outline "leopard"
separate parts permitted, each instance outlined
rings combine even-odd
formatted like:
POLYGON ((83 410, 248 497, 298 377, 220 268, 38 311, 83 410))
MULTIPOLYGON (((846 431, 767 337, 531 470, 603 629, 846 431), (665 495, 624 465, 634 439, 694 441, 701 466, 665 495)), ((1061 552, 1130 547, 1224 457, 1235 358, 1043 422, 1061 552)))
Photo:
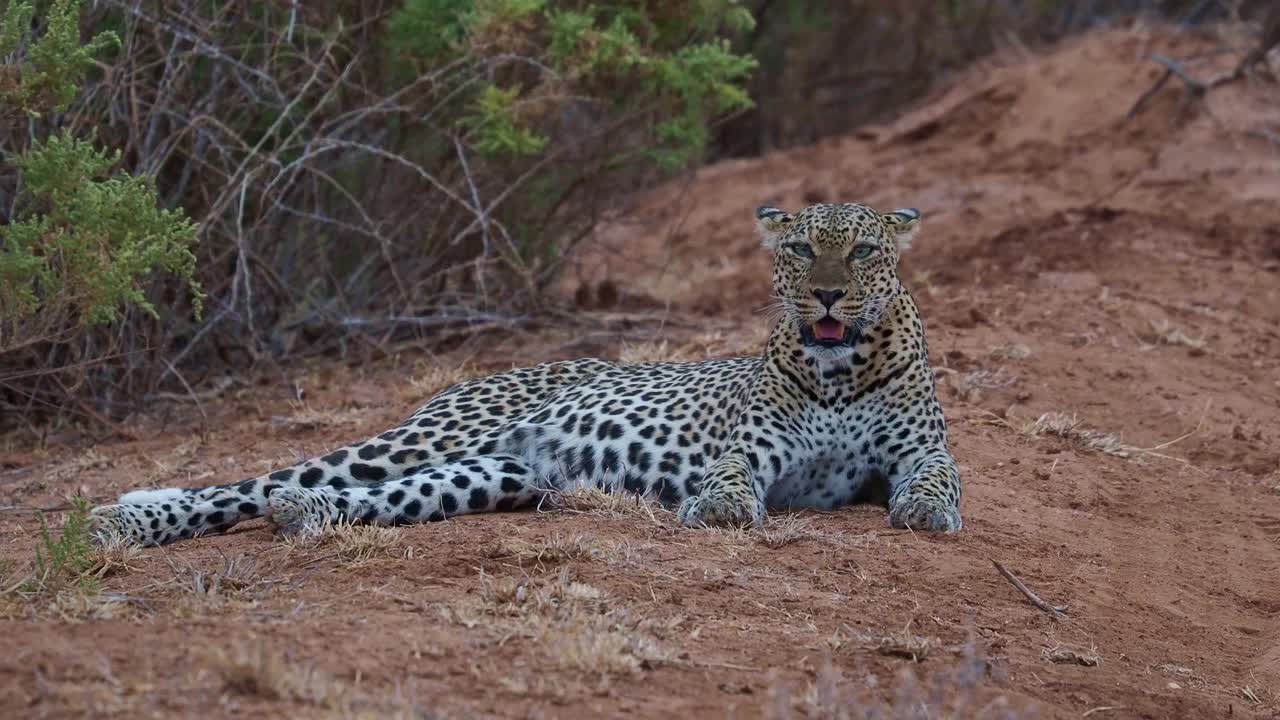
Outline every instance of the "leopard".
POLYGON ((622 363, 598 358, 553 361, 467 380, 440 391, 393 429, 257 477, 204 487, 133 490, 91 512, 96 537, 152 546, 218 533, 259 516, 280 536, 317 534, 341 522, 390 526, 442 521, 462 514, 514 511, 538 506, 553 494, 583 488, 642 496, 674 510, 675 522, 688 527, 750 527, 763 525, 769 513, 804 508, 830 510, 857 503, 881 505, 892 528, 953 534, 962 528, 960 474, 949 443, 919 309, 900 278, 899 260, 920 230, 921 211, 911 208, 882 212, 861 203, 817 203, 792 213, 769 205, 756 208, 755 222, 765 251, 773 255, 769 337, 758 355, 675 362, 622 363))

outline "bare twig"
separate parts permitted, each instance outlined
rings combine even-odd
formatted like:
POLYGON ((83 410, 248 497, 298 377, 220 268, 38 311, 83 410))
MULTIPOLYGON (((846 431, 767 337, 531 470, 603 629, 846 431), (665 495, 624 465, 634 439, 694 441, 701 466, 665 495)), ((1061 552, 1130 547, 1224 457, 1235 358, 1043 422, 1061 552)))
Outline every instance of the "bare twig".
POLYGON ((1032 591, 1013 573, 1001 563, 993 559, 991 561, 997 570, 1035 606, 1059 620, 1066 619, 1067 606, 1054 606, 1044 601, 1032 591))
POLYGON ((189 398, 193 400, 202 419, 201 428, 201 435, 203 439, 207 439, 209 434, 209 419, 200 397, 193 389, 182 374, 166 359, 162 358, 169 369, 181 383, 186 391, 189 398))
POLYGON ((1280 146, 1280 133, 1275 132, 1265 129, 1258 128, 1247 132, 1247 135, 1268 141, 1273 144, 1280 146))
POLYGON ((10 514, 48 513, 55 512, 62 512, 70 510, 72 506, 66 504, 62 505, 40 507, 16 505, 12 506, 0 506, 0 513, 10 514))
POLYGON ((1153 85, 1138 98, 1126 115, 1126 120, 1131 119, 1141 112, 1146 103, 1175 75, 1183 82, 1187 96, 1194 100, 1202 99, 1210 90, 1243 79, 1251 67, 1262 61, 1273 48, 1280 44, 1280 5, 1274 5, 1269 11, 1263 22, 1263 31, 1258 44, 1243 57, 1230 72, 1217 76, 1206 81, 1201 81, 1192 76, 1180 62, 1160 54, 1151 54, 1149 59, 1165 67, 1166 71, 1159 77, 1153 85))

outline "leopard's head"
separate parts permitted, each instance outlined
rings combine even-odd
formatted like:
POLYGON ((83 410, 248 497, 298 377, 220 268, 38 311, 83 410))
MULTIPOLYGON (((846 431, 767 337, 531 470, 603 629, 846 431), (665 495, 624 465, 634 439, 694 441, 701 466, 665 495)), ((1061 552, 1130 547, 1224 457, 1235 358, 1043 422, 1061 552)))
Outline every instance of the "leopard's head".
POLYGON ((900 250, 906 249, 918 228, 920 213, 912 208, 883 213, 862 204, 815 204, 793 214, 774 207, 757 208, 758 226, 766 246, 774 253, 773 274, 774 298, 785 322, 795 322, 806 351, 823 359, 837 359, 849 356, 862 330, 874 326, 903 289, 897 271, 900 250))

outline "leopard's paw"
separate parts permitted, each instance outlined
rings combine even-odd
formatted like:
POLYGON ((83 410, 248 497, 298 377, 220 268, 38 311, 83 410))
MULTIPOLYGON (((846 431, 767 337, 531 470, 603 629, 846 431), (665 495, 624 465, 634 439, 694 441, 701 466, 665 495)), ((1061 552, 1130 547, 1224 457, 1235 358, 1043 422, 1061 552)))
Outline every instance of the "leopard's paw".
POLYGON ((963 524, 957 507, 934 498, 919 496, 905 496, 891 506, 888 518, 890 527, 935 532, 952 533, 961 529, 963 524))
POLYGON ((272 524, 277 535, 284 537, 299 535, 313 535, 321 532, 339 517, 339 512, 333 501, 335 497, 330 493, 322 490, 297 487, 277 488, 267 499, 268 506, 267 517, 272 524))
POLYGON ((756 526, 762 524, 766 514, 763 503, 747 488, 736 489, 709 488, 697 495, 686 498, 679 507, 677 516, 681 524, 688 527, 709 527, 722 526, 733 527, 756 526))
POLYGON ((148 529, 155 517, 148 518, 144 514, 144 508, 136 505, 112 504, 95 507, 91 511, 91 535, 95 543, 103 545, 119 542, 142 545, 159 545, 162 541, 156 532, 148 529))

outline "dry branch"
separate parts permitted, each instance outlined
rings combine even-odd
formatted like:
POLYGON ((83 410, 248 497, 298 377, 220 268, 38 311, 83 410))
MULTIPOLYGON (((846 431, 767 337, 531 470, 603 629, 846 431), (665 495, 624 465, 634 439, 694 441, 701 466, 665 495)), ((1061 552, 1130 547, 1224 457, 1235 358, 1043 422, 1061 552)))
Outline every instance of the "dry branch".
POLYGON ((1141 94, 1126 115, 1127 121, 1139 114, 1148 101, 1165 86, 1172 77, 1176 76, 1182 81, 1186 96, 1193 100, 1203 99, 1212 89, 1243 79, 1251 68, 1264 60, 1271 49, 1280 45, 1280 4, 1274 4, 1263 21, 1263 29, 1259 43, 1243 57, 1230 72, 1202 81, 1197 79, 1178 61, 1160 54, 1151 54, 1148 59, 1165 67, 1165 71, 1150 88, 1141 94))
POLYGON ((997 570, 1035 606, 1059 620, 1066 619, 1067 606, 1054 606, 1043 600, 1026 586, 1019 578, 1001 563, 993 559, 991 561, 997 570))
MULTIPOLYGON (((90 9, 89 25, 120 22, 123 48, 66 114, 65 125, 123 153, 125 169, 153 176, 165 206, 181 206, 202 226, 197 275, 207 296, 204 317, 196 318, 161 280, 147 292, 165 309, 158 322, 131 311, 111 330, 55 333, 62 327, 0 327, 0 415, 17 423, 74 414, 105 427, 152 398, 183 396, 198 407, 206 396, 194 390, 220 374, 322 353, 380 354, 393 345, 428 342, 454 328, 520 323, 567 249, 585 236, 611 195, 644 176, 622 161, 662 109, 647 98, 632 110, 612 110, 539 58, 480 46, 408 78, 382 72, 389 14, 400 3, 377 3, 356 22, 331 26, 333 6, 293 6, 245 15, 226 4, 209 6, 182 0, 160 9, 111 0, 90 9), (476 144, 475 133, 457 121, 470 93, 489 84, 504 86, 516 77, 557 90, 528 105, 530 126, 551 140, 545 154, 499 158, 476 144), (447 153, 425 150, 436 138, 447 141, 447 153)), ((0 136, 5 149, 17 135, 0 136)))

